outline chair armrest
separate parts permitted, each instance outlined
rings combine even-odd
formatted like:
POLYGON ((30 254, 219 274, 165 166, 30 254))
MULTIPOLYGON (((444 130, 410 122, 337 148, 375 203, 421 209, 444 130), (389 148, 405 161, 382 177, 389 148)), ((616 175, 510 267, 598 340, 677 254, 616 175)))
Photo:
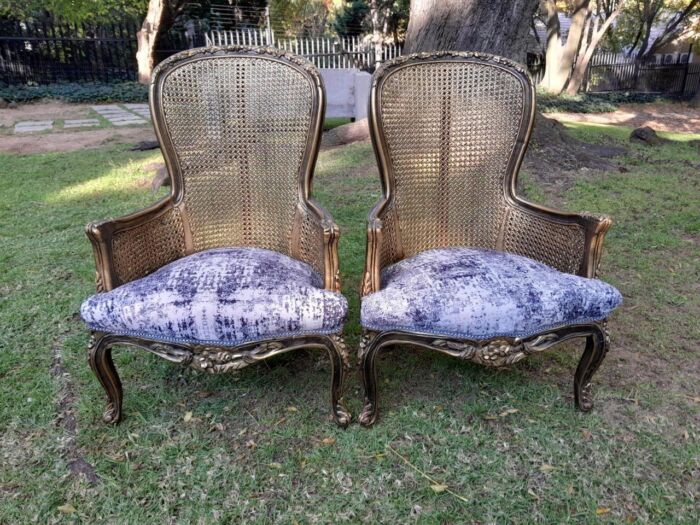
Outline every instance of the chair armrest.
POLYGON ((361 292, 362 296, 378 291, 381 286, 381 272, 385 267, 402 258, 397 221, 393 202, 382 199, 370 212, 367 222, 367 235, 366 260, 361 292))
POLYGON ((512 202, 507 215, 503 233, 503 250, 510 252, 520 254, 545 263, 561 271, 591 278, 596 276, 600 262, 604 237, 612 224, 612 220, 606 216, 597 216, 587 213, 578 214, 563 212, 534 204, 520 198, 512 202))
POLYGON ((323 276, 325 290, 326 289, 340 292, 340 285, 338 243, 340 235, 340 230, 329 212, 314 199, 310 199, 305 203, 300 204, 300 217, 301 221, 299 239, 295 251, 298 258, 308 263, 323 276))
POLYGON ((96 284, 98 292, 108 291, 122 284, 142 277, 186 254, 184 225, 179 209, 174 206, 171 199, 168 197, 147 208, 120 218, 91 223, 86 226, 86 233, 92 244, 96 267, 96 284))

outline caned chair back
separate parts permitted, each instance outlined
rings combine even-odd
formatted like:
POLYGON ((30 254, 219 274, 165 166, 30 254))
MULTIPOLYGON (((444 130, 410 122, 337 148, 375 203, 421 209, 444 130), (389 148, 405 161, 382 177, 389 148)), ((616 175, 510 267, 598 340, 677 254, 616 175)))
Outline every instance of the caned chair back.
MULTIPOLYGON (((255 246, 297 256, 306 260, 319 258, 314 254, 291 253, 304 248, 298 246, 302 234, 304 210, 309 194, 313 166, 316 158, 325 104, 323 83, 317 71, 305 60, 273 49, 227 47, 192 50, 167 59, 156 68, 151 86, 151 110, 167 164, 173 176, 173 194, 183 219, 189 251, 197 251, 226 246, 255 246)), ((320 245, 312 243, 311 250, 320 251, 320 245)))
POLYGON ((370 103, 370 125, 380 167, 386 202, 383 250, 383 260, 391 262, 432 248, 454 246, 502 248, 508 204, 517 171, 528 139, 533 116, 534 90, 528 74, 518 65, 508 60, 484 54, 447 52, 430 55, 409 55, 388 63, 375 73, 370 103))

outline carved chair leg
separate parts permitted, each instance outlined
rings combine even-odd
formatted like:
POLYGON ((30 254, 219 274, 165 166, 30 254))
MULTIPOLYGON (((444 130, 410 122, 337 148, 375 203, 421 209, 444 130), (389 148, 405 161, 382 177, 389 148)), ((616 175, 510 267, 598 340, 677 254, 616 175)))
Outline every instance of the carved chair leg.
POLYGON ((576 407, 583 412, 589 412, 593 407, 591 379, 600 366, 608 351, 609 345, 609 338, 605 321, 596 327, 599 328, 586 339, 586 347, 580 361, 575 374, 574 383, 574 395, 576 407))
POLYGON ((359 355, 360 363, 360 371, 365 392, 364 399, 364 407, 359 419, 361 425, 367 427, 371 426, 375 423, 378 416, 378 397, 377 384, 376 357, 381 348, 380 341, 377 333, 369 332, 365 332, 362 338, 359 355))
POLYGON ((334 335, 329 336, 330 342, 328 346, 329 353, 332 363, 331 401, 334 421, 340 426, 345 428, 350 424, 352 417, 349 411, 345 406, 343 397, 345 380, 349 366, 349 355, 343 337, 339 335, 334 335))
POLYGON ((111 357, 111 345, 107 339, 101 334, 95 333, 91 337, 88 349, 88 360, 91 368, 106 392, 108 397, 108 402, 107 407, 103 415, 103 420, 107 423, 112 424, 116 424, 120 422, 122 414, 122 402, 123 396, 122 385, 111 357))

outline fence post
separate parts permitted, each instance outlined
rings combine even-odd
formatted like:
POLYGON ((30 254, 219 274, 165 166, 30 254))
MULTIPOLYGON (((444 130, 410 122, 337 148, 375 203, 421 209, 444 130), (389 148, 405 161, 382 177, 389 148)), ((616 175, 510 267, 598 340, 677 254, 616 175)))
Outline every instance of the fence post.
POLYGON ((274 40, 273 33, 271 28, 270 15, 270 10, 269 5, 266 5, 265 10, 266 31, 267 35, 267 45, 274 46, 274 40))
MULTIPOLYGON (((687 84, 687 80, 688 76, 690 61, 691 56, 693 47, 693 43, 690 43, 688 50, 688 56, 685 64, 683 80, 681 91, 681 97, 685 96, 685 92, 687 84)), ((679 60, 680 58, 680 52, 679 54, 679 60)))

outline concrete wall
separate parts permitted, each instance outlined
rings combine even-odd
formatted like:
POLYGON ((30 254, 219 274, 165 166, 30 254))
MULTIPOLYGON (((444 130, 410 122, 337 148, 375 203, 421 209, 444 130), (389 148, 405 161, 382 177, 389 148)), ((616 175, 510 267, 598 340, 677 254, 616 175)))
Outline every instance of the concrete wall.
POLYGON ((366 118, 371 79, 371 74, 355 69, 320 69, 325 85, 327 100, 326 117, 342 117, 360 119, 366 118))

